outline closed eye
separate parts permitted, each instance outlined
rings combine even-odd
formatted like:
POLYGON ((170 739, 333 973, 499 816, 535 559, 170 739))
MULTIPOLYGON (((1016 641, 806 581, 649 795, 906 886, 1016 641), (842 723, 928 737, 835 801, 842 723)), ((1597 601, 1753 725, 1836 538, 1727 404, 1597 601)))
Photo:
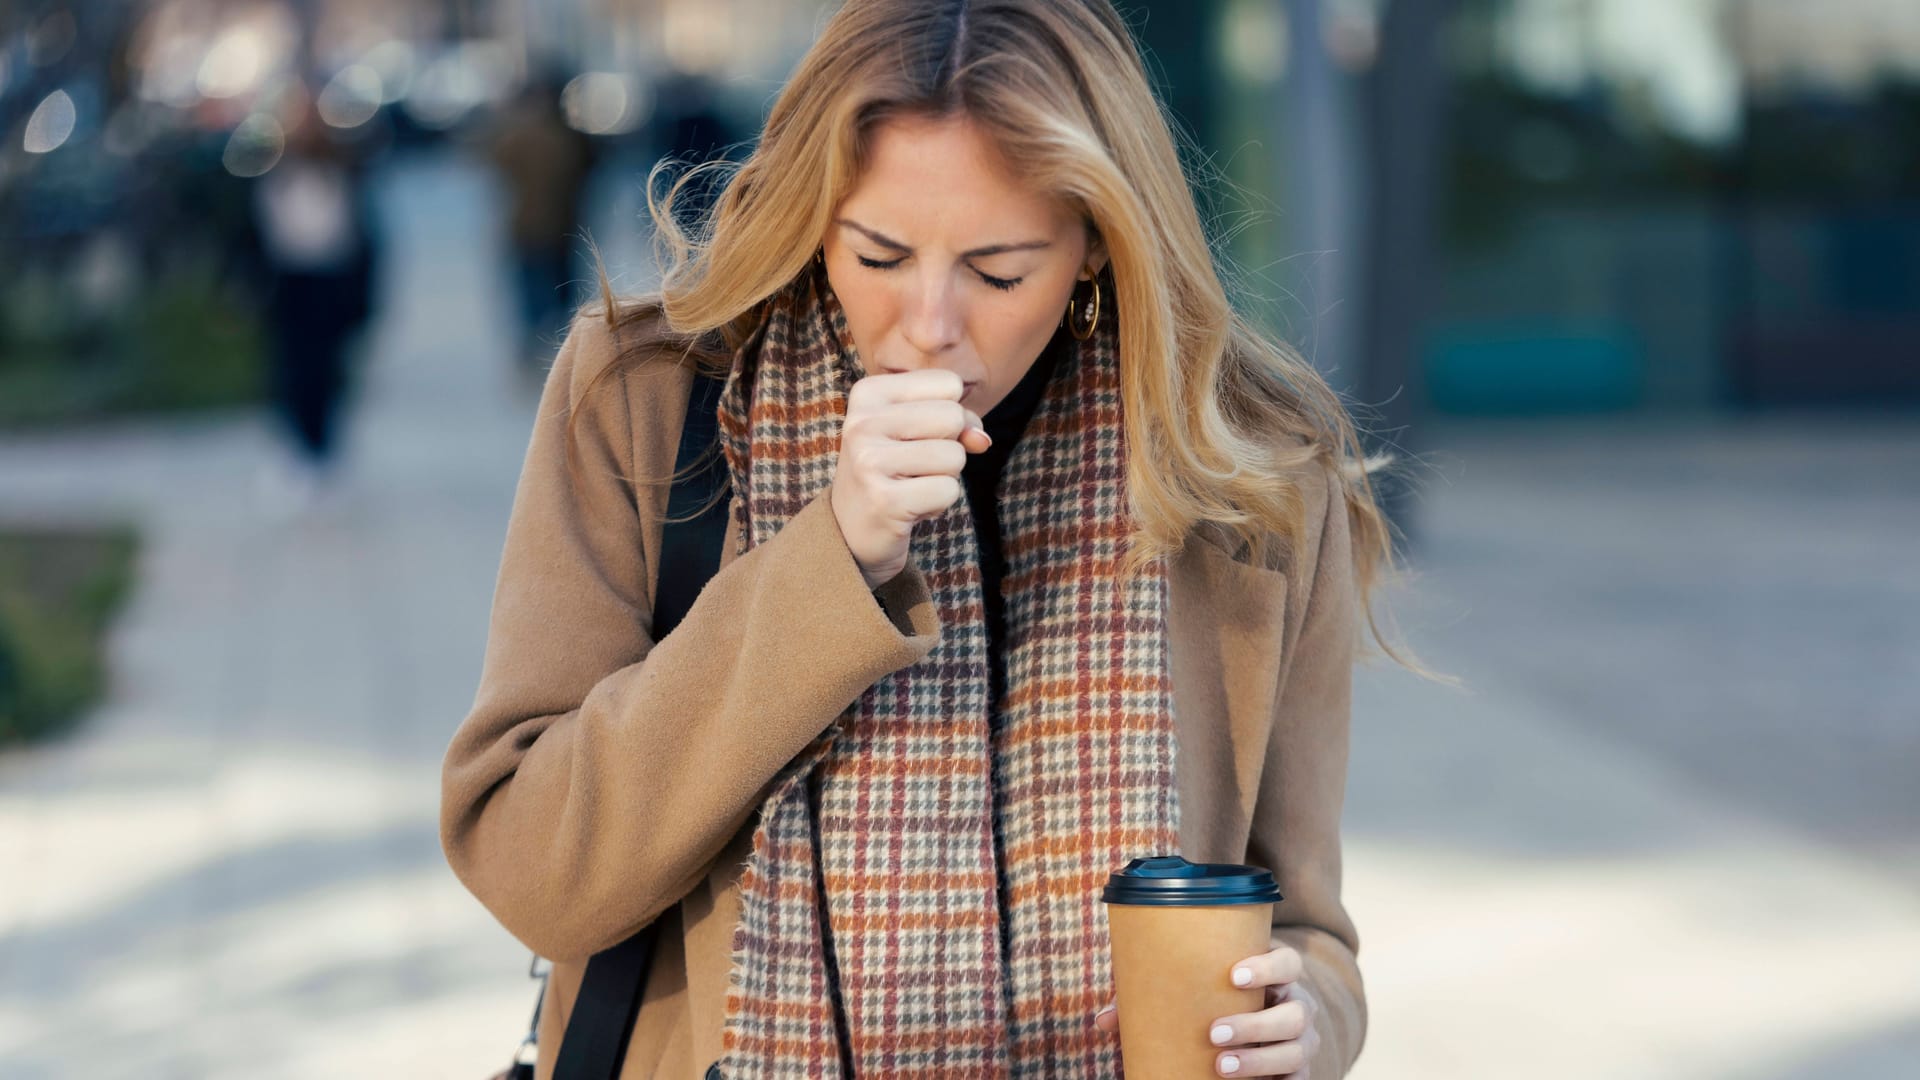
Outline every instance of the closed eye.
MULTIPOLYGON (((1000 278, 985 274, 975 270, 976 275, 987 285, 1001 291, 1009 291, 1023 282, 1025 278, 1000 278)), ((888 270, 898 267, 904 260, 904 256, 890 261, 875 260, 864 256, 855 256, 862 267, 880 270, 888 270)))

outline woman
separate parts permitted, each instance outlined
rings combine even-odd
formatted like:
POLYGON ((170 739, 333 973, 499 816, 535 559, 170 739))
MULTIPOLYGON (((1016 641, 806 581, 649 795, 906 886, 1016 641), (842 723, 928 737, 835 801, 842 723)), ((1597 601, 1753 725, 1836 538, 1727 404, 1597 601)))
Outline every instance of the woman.
POLYGON ((670 258, 660 299, 582 315, 552 369, 508 530, 480 693, 445 762, 443 842, 458 875, 516 937, 553 962, 540 1039, 550 1060, 588 957, 658 918, 660 935, 623 1076, 994 1075, 1115 1076, 1119 1055, 1099 883, 1132 856, 1162 852, 1273 868, 1282 888, 1270 948, 1220 976, 1267 990, 1264 1008, 1213 1024, 1219 1075, 1339 1078, 1358 1055, 1366 1024, 1355 930, 1338 897, 1351 667, 1366 587, 1388 547, 1341 405, 1311 369, 1233 316, 1137 50, 1107 0, 850 0, 826 24, 698 238, 680 233, 667 205, 652 208, 670 258), (734 527, 721 568, 676 630, 655 645, 648 631, 667 487, 695 364, 728 374, 719 412, 734 527))

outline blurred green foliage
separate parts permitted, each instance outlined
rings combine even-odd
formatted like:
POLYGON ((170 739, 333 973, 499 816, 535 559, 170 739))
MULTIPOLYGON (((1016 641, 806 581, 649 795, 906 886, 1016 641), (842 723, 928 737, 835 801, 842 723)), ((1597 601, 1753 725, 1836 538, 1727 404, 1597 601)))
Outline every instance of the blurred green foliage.
POLYGON ((0 747, 43 737, 64 729, 102 695, 106 679, 103 651, 106 629, 131 586, 137 538, 129 529, 99 531, 0 531, 0 747))
POLYGON ((142 412, 184 410, 245 404, 259 400, 264 392, 265 338, 251 305, 233 298, 230 287, 211 272, 190 271, 162 276, 104 311, 74 301, 74 291, 62 275, 29 266, 0 279, 0 427, 39 426, 142 412))

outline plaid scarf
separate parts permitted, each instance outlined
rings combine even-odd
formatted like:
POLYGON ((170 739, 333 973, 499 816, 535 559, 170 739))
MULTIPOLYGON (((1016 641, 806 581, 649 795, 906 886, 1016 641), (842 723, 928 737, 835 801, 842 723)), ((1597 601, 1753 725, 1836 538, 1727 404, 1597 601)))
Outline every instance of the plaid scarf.
MULTIPOLYGON (((729 1080, 927 1076, 1108 1078, 1120 1075, 1117 1040, 1093 1028, 1090 1015, 1111 997, 1106 914, 1097 894, 1109 873, 1133 856, 1178 851, 1164 566, 1156 562, 1129 583, 1116 574, 1129 529, 1116 325, 1108 314, 1091 338, 1065 351, 999 485, 1006 557, 1006 693, 998 717, 990 716, 987 639, 976 533, 966 498, 914 530, 910 558, 925 572, 943 629, 930 656, 875 683, 776 777, 759 812, 735 935, 720 1072, 729 1080)), ((772 537, 833 479, 848 391, 861 375, 843 313, 822 269, 815 264, 770 300, 763 325, 740 349, 720 403, 722 441, 736 491, 735 539, 743 551, 772 537)))

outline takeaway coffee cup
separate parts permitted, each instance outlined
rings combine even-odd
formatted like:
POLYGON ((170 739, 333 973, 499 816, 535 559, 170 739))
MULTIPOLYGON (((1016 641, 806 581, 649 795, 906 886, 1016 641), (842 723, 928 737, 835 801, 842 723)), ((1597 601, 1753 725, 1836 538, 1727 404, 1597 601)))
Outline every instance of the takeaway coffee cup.
POLYGON ((1176 855, 1136 858, 1111 876, 1101 898, 1108 906, 1111 954, 1124 1067, 1128 1080, 1199 1080, 1217 1075, 1213 1066, 1219 1050, 1207 1037, 1213 1022, 1223 1016, 1256 1011, 1264 1005, 1264 987, 1241 989, 1232 985, 1229 972, 1237 961, 1269 951, 1273 904, 1282 899, 1271 871, 1238 864, 1194 864, 1176 855))

